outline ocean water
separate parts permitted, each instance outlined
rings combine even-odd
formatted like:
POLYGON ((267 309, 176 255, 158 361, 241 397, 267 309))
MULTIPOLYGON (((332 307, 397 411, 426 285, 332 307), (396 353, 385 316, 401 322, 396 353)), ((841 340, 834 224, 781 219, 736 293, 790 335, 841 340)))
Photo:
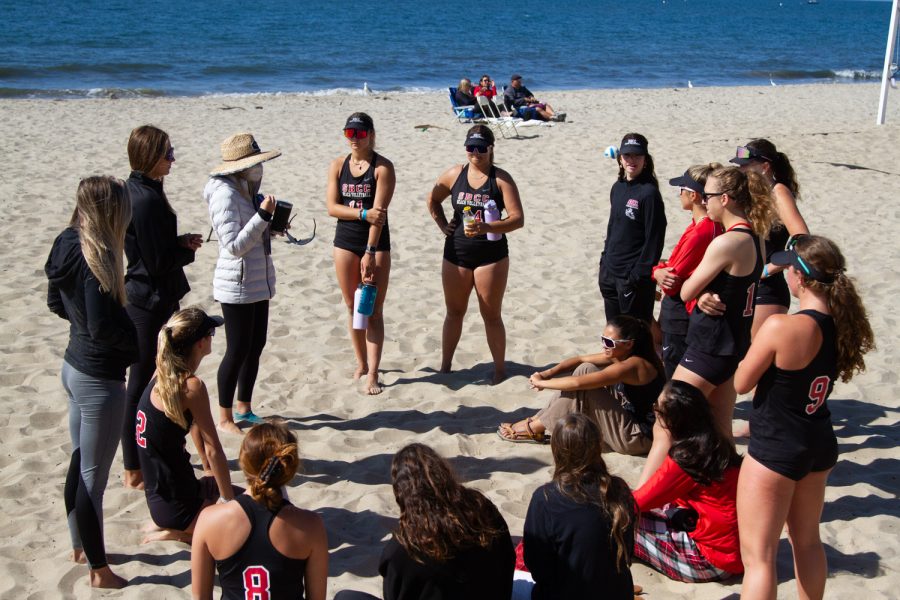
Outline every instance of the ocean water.
POLYGON ((722 85, 880 80, 891 5, 888 1, 821 0, 815 5, 803 0, 635 0, 627 2, 562 0, 553 3, 535 0, 452 3, 415 0, 323 1, 270 0, 266 2, 191 0, 138 3, 121 0, 0 0, 0 97, 54 97, 199 95, 208 94, 361 92, 364 84, 376 92, 446 89, 464 75, 474 79, 487 72, 499 83, 507 83, 512 72, 520 72, 531 89, 645 88, 722 85))

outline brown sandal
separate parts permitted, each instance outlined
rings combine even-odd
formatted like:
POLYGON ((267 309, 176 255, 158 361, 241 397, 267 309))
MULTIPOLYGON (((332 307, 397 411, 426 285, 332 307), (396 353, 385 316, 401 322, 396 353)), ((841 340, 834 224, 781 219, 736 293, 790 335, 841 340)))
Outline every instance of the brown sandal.
POLYGON ((525 420, 525 431, 516 431, 514 428, 515 423, 501 423, 496 433, 502 440, 513 443, 525 443, 544 444, 548 442, 548 437, 545 432, 537 433, 532 429, 531 424, 533 417, 530 417, 525 420))

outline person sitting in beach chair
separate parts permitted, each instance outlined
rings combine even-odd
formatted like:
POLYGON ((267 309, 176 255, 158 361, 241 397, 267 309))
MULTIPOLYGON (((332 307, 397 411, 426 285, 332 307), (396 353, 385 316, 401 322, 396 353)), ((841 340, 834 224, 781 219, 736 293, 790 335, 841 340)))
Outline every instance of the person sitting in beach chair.
POLYGON ((504 92, 504 104, 518 116, 526 120, 535 119, 546 121, 565 121, 565 113, 557 113, 549 104, 538 101, 529 89, 522 84, 522 76, 518 74, 513 74, 510 85, 504 92))

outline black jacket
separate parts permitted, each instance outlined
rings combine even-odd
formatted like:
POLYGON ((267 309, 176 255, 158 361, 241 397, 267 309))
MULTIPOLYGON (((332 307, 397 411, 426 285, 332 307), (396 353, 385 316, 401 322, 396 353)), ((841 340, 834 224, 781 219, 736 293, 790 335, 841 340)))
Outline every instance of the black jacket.
POLYGON ((125 279, 126 290, 129 303, 146 310, 170 312, 190 288, 182 267, 194 261, 195 252, 178 244, 177 216, 168 209, 161 182, 148 178, 142 172, 134 171, 125 183, 132 205, 132 220, 126 232, 125 249, 128 262, 125 279))
POLYGON ((49 280, 47 304, 51 311, 70 322, 70 336, 64 359, 77 370, 89 376, 103 379, 124 381, 127 367, 138 359, 135 328, 126 311, 109 294, 102 292, 98 281, 89 268, 81 250, 78 232, 75 228, 67 228, 56 238, 45 266, 45 272, 49 280))
POLYGON ((610 212, 606 239, 601 261, 602 267, 616 277, 626 279, 633 284, 651 277, 653 268, 658 262, 662 252, 667 224, 664 205, 658 187, 647 177, 643 176, 631 181, 620 180, 613 185, 610 194, 610 212))

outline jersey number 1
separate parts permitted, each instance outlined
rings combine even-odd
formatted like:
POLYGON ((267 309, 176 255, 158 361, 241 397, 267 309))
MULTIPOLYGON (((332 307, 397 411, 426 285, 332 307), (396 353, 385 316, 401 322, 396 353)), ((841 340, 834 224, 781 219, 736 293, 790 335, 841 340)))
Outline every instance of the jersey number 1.
POLYGON ((243 580, 245 592, 245 600, 270 600, 269 585, 270 587, 269 572, 265 567, 259 566, 249 566, 243 572, 243 580))
POLYGON ((745 309, 742 314, 743 317, 749 317, 753 316, 754 312, 755 291, 756 281, 749 286, 747 293, 747 296, 745 309))
POLYGON ((136 414, 136 428, 135 437, 137 445, 142 448, 146 448, 147 444, 146 440, 143 436, 147 423, 146 415, 142 410, 138 410, 136 414))
POLYGON ((817 411, 825 401, 830 381, 828 376, 823 375, 816 378, 812 381, 808 395, 811 401, 805 408, 806 415, 812 415, 817 411))

